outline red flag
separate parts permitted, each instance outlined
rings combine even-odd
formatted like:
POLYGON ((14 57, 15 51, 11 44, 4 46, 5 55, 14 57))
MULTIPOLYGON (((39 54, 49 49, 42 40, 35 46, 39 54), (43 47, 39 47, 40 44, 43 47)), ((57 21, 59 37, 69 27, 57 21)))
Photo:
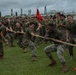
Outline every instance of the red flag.
POLYGON ((39 21, 42 21, 43 19, 38 9, 37 9, 36 13, 36 17, 37 17, 39 21))

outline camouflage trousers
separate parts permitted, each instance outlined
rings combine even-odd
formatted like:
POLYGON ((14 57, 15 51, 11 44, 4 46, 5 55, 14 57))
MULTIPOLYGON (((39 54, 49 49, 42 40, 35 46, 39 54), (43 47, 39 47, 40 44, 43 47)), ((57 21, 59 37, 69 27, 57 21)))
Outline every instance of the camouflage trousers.
POLYGON ((7 33, 5 37, 6 37, 7 40, 8 38, 8 42, 12 44, 14 40, 14 34, 12 33, 7 33))
POLYGON ((30 48, 32 51, 32 56, 36 56, 36 49, 37 51, 35 44, 30 40, 24 39, 21 44, 20 47, 24 49, 24 48, 29 47, 30 47, 30 48))
POLYGON ((0 56, 3 56, 4 55, 3 46, 3 45, 0 41, 0 56))
MULTIPOLYGON (((69 42, 73 44, 76 44, 76 35, 70 35, 70 41, 69 42)), ((69 46, 69 52, 70 56, 74 56, 73 49, 74 46, 69 46)))
POLYGON ((21 34, 19 37, 18 35, 18 39, 17 43, 20 48, 21 46, 21 44, 24 38, 23 34, 22 36, 21 34))
POLYGON ((63 45, 59 45, 53 44, 51 45, 50 45, 46 47, 45 48, 44 50, 47 56, 50 58, 52 57, 52 53, 51 55, 52 52, 57 52, 57 55, 61 63, 65 63, 66 61, 63 55, 65 48, 65 46, 63 45))

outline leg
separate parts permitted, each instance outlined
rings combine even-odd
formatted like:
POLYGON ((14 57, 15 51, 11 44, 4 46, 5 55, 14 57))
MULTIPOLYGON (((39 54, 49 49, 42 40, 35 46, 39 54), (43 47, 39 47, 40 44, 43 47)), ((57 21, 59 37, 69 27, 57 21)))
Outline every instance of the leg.
POLYGON ((73 58, 73 46, 69 46, 69 52, 71 61, 73 58))
POLYGON ((65 63, 66 61, 63 55, 64 51, 64 45, 59 45, 57 48, 57 54, 59 59, 61 63, 65 63))
POLYGON ((35 61, 37 56, 36 53, 36 47, 34 43, 32 41, 28 40, 25 39, 22 43, 22 48, 25 48, 27 46, 28 48, 29 46, 32 51, 32 60, 35 61))
POLYGON ((36 49, 37 51, 35 44, 31 41, 29 41, 29 45, 27 45, 31 48, 32 52, 32 56, 36 56, 36 49))
POLYGON ((3 59, 4 54, 3 45, 0 41, 0 59, 3 59))
POLYGON ((36 56, 37 58, 36 52, 36 48, 35 44, 31 41, 28 40, 28 44, 27 42, 28 46, 28 48, 29 46, 32 51, 32 61, 36 61, 37 60, 36 56))
POLYGON ((27 48, 26 50, 27 46, 26 48, 28 42, 26 40, 22 40, 23 37, 20 36, 18 39, 18 42, 17 43, 20 48, 22 48, 23 53, 26 53, 27 52, 27 48))
MULTIPOLYGON (((69 46, 69 51, 70 59, 72 60, 74 56, 73 51, 73 46, 69 46)), ((74 40, 72 39, 71 38, 70 43, 74 44, 74 40)))
POLYGON ((56 62, 52 56, 51 52, 55 52, 56 50, 56 46, 57 45, 53 44, 51 45, 50 45, 46 47, 45 46, 44 52, 45 50, 45 53, 51 61, 51 63, 47 66, 52 66, 56 64, 56 62))
POLYGON ((10 38, 11 47, 15 47, 15 45, 13 45, 14 38, 14 34, 12 33, 9 34, 10 38))
POLYGON ((57 48, 57 54, 60 61, 63 67, 62 71, 65 72, 67 72, 69 70, 66 64, 66 61, 63 55, 65 47, 64 45, 59 45, 57 48))

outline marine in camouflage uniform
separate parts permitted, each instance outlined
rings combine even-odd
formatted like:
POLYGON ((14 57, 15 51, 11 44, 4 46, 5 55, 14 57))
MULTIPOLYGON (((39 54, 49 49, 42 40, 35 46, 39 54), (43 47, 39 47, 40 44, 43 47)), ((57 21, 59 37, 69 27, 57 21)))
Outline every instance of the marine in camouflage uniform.
POLYGON ((55 21, 57 21, 55 23, 58 30, 59 28, 60 23, 61 25, 60 18, 61 13, 59 12, 57 12, 55 16, 56 17, 55 21))
MULTIPOLYGON (((39 23, 39 25, 37 29, 38 34, 37 32, 37 34, 41 36, 44 36, 46 32, 45 27, 46 26, 39 23)), ((40 45, 42 43, 43 39, 38 37, 37 40, 37 44, 40 45)))
MULTIPOLYGON (((7 33, 6 29, 5 22, 2 21, 0 25, 0 27, 2 31, 4 37, 5 37, 7 33)), ((8 45, 7 43, 6 45, 8 45)))
POLYGON ((25 19, 22 24, 23 31, 25 32, 26 30, 27 27, 28 29, 29 25, 29 21, 25 19))
POLYGON ((60 23, 58 27, 58 29, 62 32, 66 39, 67 41, 66 34, 66 29, 67 21, 65 20, 65 16, 66 15, 62 14, 60 16, 60 23))
POLYGON ((33 33, 34 26, 34 22, 30 22, 30 24, 28 28, 26 30, 25 34, 25 38, 22 42, 22 48, 30 47, 30 48, 32 51, 32 59, 33 61, 36 60, 37 55, 36 54, 36 47, 34 43, 32 41, 32 36, 36 35, 33 33))
POLYGON ((4 28, 0 27, 0 59, 3 59, 4 53, 2 40, 4 40, 4 42, 8 42, 7 41, 4 36, 3 33, 3 29, 4 28))
POLYGON ((64 32, 66 31, 66 25, 67 23, 65 19, 65 16, 66 15, 62 14, 60 16, 60 24, 58 28, 60 29, 58 30, 62 30, 60 31, 64 32))
MULTIPOLYGON (((51 53, 54 52, 58 51, 57 52, 57 54, 60 61, 63 67, 62 71, 65 72, 69 71, 68 70, 68 67, 66 65, 66 61, 63 55, 63 54, 65 50, 65 45, 64 44, 53 41, 55 43, 46 47, 45 48, 44 50, 46 54, 49 58, 51 60, 51 64, 50 62, 49 66, 52 66, 56 64, 56 62, 51 53)), ((62 32, 56 29, 55 25, 51 24, 47 25, 50 27, 48 27, 49 29, 47 33, 46 32, 45 38, 47 38, 47 37, 56 39, 60 40, 65 41, 65 37, 63 36, 62 32)), ((52 41, 52 40, 51 39, 51 41, 52 41)))
MULTIPOLYGON (((21 43, 24 37, 23 30, 23 29, 20 25, 20 23, 16 23, 16 25, 15 29, 16 35, 18 39, 18 42, 17 43, 19 47, 23 47, 21 45, 21 43)), ((23 50, 24 54, 26 51, 24 47, 23 50)))
POLYGON ((15 47, 14 43, 13 45, 14 39, 14 32, 10 23, 8 22, 7 21, 6 32, 7 30, 6 38, 7 38, 9 42, 11 47, 15 47))
MULTIPOLYGON (((67 18, 68 22, 67 20, 67 26, 68 34, 69 38, 68 36, 70 43, 75 44, 76 44, 76 21, 72 19, 74 18, 70 15, 68 15, 67 18)), ((70 59, 73 59, 74 55, 73 50, 73 46, 69 46, 69 49, 70 59)))

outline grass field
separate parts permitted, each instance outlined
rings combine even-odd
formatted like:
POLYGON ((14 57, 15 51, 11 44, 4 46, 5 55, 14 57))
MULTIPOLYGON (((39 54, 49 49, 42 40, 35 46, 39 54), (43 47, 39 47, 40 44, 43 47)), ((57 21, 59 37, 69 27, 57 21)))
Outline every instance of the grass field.
MULTIPOLYGON (((38 55, 37 60, 36 62, 32 62, 31 59, 31 54, 32 56, 31 51, 28 47, 28 52, 26 53, 22 53, 22 50, 16 45, 17 46, 12 48, 10 47, 4 47, 4 60, 0 60, 0 75, 76 75, 76 71, 74 69, 76 66, 76 55, 75 56, 75 58, 71 61, 69 57, 68 51, 65 51, 64 55, 66 58, 68 65, 70 69, 69 72, 65 73, 62 73, 61 70, 62 66, 59 61, 56 53, 57 52, 53 53, 53 57, 56 59, 57 63, 57 65, 53 67, 49 67, 46 65, 48 65, 50 61, 45 54, 43 48, 44 50, 44 46, 45 47, 49 44, 41 44, 40 47, 37 48, 37 57, 38 55)), ((74 47, 74 53, 75 55, 76 53, 76 49, 74 47)))

